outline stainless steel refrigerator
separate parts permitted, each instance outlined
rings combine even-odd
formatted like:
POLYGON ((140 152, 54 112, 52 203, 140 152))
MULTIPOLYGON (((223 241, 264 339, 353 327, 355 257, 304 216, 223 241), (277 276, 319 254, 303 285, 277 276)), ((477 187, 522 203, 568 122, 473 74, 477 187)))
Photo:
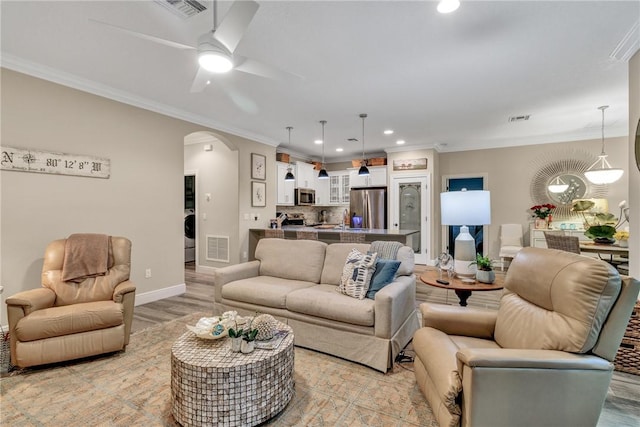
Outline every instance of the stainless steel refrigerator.
POLYGON ((371 229, 387 229, 387 187, 363 187, 361 188, 352 188, 350 192, 350 203, 351 227, 354 227, 354 216, 362 218, 362 228, 371 229))

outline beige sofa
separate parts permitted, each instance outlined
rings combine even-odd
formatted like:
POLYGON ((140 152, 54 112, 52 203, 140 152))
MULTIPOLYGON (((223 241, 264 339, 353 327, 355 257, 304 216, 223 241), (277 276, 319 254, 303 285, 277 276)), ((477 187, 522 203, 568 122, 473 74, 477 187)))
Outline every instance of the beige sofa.
POLYGON ((480 427, 525 426, 596 426, 612 375, 614 359, 638 295, 640 283, 632 278, 621 278, 613 267, 606 262, 562 251, 536 248, 524 248, 514 257, 505 280, 505 290, 497 311, 423 303, 421 307, 424 327, 415 332, 413 343, 416 354, 414 367, 417 383, 430 405, 441 427, 462 425, 480 427))
POLYGON ((259 240, 255 254, 256 260, 218 269, 215 273, 215 293, 214 314, 220 314, 225 311, 234 310, 243 315, 252 315, 257 312, 270 314, 291 326, 294 332, 296 345, 320 351, 366 365, 383 372, 391 367, 396 356, 409 341, 419 325, 415 301, 414 255, 411 248, 404 246, 399 249, 397 257, 401 264, 393 282, 376 293, 375 300, 367 298, 361 300, 342 294, 337 290, 348 253, 354 248, 366 253, 370 244, 344 243, 329 244, 310 240, 288 240, 271 238, 259 240))

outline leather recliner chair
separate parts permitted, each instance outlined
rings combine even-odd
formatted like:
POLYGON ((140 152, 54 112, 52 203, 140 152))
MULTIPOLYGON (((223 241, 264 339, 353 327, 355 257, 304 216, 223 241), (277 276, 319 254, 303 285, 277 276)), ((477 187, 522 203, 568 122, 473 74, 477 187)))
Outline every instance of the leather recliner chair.
MULTIPOLYGON (((45 251, 42 273, 42 287, 17 293, 7 299, 12 365, 23 367, 52 363, 123 350, 129 341, 135 298, 135 287, 129 279, 130 272, 131 242, 123 237, 106 237, 108 241, 108 264, 106 272, 95 277, 81 278, 75 282, 61 280, 67 239, 55 240, 48 245, 45 251)), ((91 257, 91 253, 83 253, 83 256, 91 257)))
POLYGON ((614 366, 611 362, 615 357, 639 292, 640 282, 632 278, 621 278, 615 269, 606 262, 562 251, 536 248, 524 248, 515 257, 506 275, 505 286, 498 311, 424 303, 420 305, 424 327, 414 333, 415 378, 441 426, 536 426, 595 426, 605 401, 614 366))

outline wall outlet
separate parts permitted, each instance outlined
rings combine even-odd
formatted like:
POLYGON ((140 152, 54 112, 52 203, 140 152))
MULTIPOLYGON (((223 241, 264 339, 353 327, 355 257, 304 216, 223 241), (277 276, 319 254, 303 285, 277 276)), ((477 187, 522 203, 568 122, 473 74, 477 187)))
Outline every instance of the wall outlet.
POLYGON ((243 260, 246 260, 247 258, 247 253, 248 252, 244 251, 243 250, 242 255, 243 260))
POLYGON ((145 278, 150 278, 152 277, 151 270, 152 269, 148 268, 145 271, 145 278))

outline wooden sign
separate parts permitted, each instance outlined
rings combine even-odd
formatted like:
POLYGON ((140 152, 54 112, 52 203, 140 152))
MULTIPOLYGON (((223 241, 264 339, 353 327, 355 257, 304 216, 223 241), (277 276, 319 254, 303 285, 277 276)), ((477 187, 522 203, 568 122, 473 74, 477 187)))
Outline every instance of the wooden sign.
POLYGON ((427 169, 427 158, 421 158, 417 159, 402 159, 393 161, 393 171, 414 170, 427 169))
POLYGON ((70 175, 79 176, 101 178, 110 178, 110 160, 91 156, 59 153, 10 147, 0 147, 1 152, 0 165, 0 169, 5 170, 40 173, 70 175))

